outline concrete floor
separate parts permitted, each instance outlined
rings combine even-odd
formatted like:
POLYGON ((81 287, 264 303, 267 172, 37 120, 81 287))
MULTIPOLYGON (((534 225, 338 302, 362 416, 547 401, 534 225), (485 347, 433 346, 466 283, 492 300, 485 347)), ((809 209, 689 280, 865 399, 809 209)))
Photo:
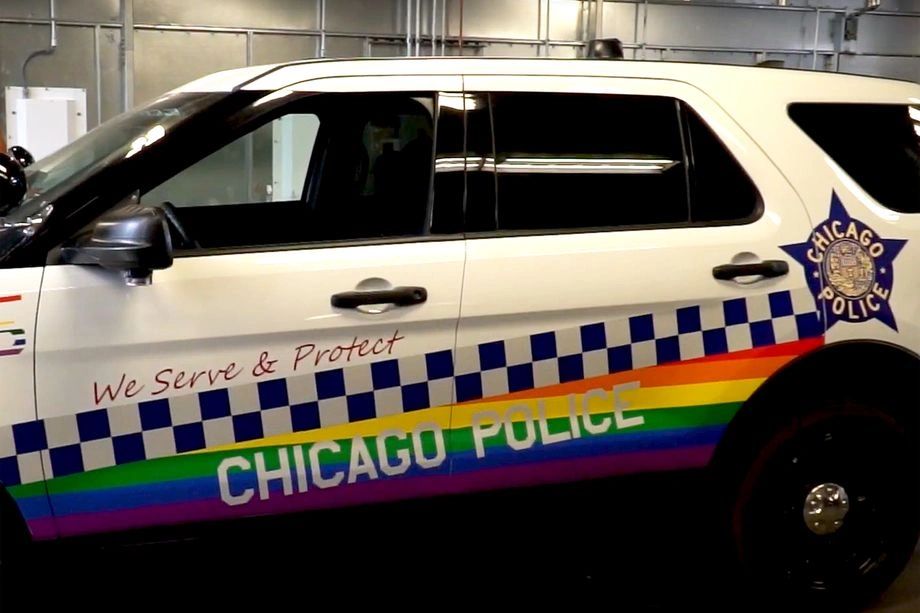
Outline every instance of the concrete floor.
POLYGON ((917 613, 920 609, 920 549, 918 549, 906 570, 892 586, 885 595, 881 602, 870 610, 879 613, 917 613))

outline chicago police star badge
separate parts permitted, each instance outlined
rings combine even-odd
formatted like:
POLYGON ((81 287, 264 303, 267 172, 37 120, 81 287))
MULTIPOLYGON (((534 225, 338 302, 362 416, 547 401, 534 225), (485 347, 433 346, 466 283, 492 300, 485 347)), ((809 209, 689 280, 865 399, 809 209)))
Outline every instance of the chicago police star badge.
POLYGON ((876 319, 897 331, 894 315, 889 303, 894 281, 893 261, 908 241, 896 239, 883 239, 875 231, 859 220, 851 218, 836 193, 832 193, 829 217, 815 228, 806 242, 780 247, 804 266, 808 286, 814 295, 819 310, 826 314, 826 330, 839 321, 857 323, 876 319))

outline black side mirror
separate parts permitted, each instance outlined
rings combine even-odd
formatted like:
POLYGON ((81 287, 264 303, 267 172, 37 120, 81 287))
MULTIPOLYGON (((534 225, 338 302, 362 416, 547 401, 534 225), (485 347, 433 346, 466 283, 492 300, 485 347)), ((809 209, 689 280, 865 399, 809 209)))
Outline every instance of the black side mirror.
POLYGON ((32 154, 26 149, 20 146, 13 146, 9 148, 9 155, 19 163, 22 167, 24 169, 34 164, 35 160, 32 154))
POLYGON ((122 272, 128 285, 149 285, 152 281, 152 271, 169 268, 173 260, 171 241, 166 217, 162 209, 135 204, 128 204, 119 207, 99 219, 96 224, 73 239, 61 248, 61 259, 65 264, 86 265, 95 265, 122 272))
POLYGON ((5 154, 0 153, 0 215, 19 204, 27 192, 27 183, 25 174, 23 168, 16 160, 5 154))

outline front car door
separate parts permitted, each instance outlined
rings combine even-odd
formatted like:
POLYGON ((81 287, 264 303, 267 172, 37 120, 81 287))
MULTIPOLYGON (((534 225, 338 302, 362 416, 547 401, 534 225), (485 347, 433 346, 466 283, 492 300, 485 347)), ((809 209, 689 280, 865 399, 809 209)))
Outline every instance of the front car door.
POLYGON ((452 475, 458 486, 470 489, 595 477, 630 472, 705 466, 729 420, 764 379, 790 360, 821 342, 822 329, 812 298, 800 275, 787 274, 789 258, 781 246, 797 243, 810 226, 800 200, 779 172, 738 126, 705 94, 685 84, 660 80, 466 75, 469 134, 467 215, 468 251, 456 362, 457 399, 451 428, 467 430, 466 447, 454 449, 452 475))
POLYGON ((438 91, 460 91, 459 76, 404 80, 376 78, 370 91, 367 82, 330 79, 265 95, 226 122, 233 140, 164 181, 137 180, 140 203, 167 206, 178 219, 176 258, 171 268, 155 272, 150 286, 128 287, 118 274, 93 267, 53 264, 45 270, 35 349, 38 414, 45 428, 44 468, 57 526, 62 535, 383 500, 438 489, 449 468, 446 438, 452 394, 453 357, 465 243, 430 234, 431 181, 438 91))

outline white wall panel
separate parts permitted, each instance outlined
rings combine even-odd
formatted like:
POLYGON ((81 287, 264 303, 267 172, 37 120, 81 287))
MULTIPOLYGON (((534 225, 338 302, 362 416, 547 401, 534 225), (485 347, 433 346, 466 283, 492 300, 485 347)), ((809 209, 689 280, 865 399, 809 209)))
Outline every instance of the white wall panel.
MULTIPOLYGON (((167 24, 173 23, 184 24, 209 25, 266 28, 308 29, 317 27, 317 3, 313 0, 135 0, 135 23, 167 24)), ((328 4, 336 4, 334 0, 328 4)))
POLYGON ((334 58, 337 57, 351 57, 364 55, 364 40, 359 38, 327 38, 326 45, 326 57, 334 58))
POLYGON ((550 38, 554 40, 580 40, 582 36, 582 2, 575 0, 543 0, 544 16, 547 3, 548 1, 550 6, 550 26, 549 30, 550 38))
POLYGON ((253 48, 252 63, 256 65, 282 62, 316 57, 319 37, 294 35, 256 34, 253 38, 253 48))
MULTIPOLYGON (((851 49, 864 53, 895 54, 915 54, 920 55, 920 18, 902 18, 898 17, 866 15, 860 19, 858 29, 858 39, 851 45, 851 49)), ((920 11, 920 1, 916 7, 920 11)))
POLYGON ((852 73, 883 76, 920 82, 920 62, 915 58, 902 58, 863 56, 854 56, 842 55, 840 59, 840 71, 852 73))
POLYGON ((243 34, 226 34, 150 31, 141 30, 135 34, 135 100, 139 104, 152 100, 168 90, 212 72, 246 65, 246 40, 243 34))
POLYGON ((634 42, 638 40, 637 28, 642 26, 636 22, 642 7, 631 3, 606 3, 603 15, 603 28, 601 34, 606 37, 615 37, 625 42, 634 42))
MULTIPOLYGON (((119 17, 119 0, 56 0, 56 14, 59 19, 81 21, 117 21, 119 17)), ((46 0, 0 0, 0 17, 34 18, 45 19, 49 17, 50 11, 50 2, 46 0)), ((137 0, 138 5, 144 0, 137 0)))
MULTIPOLYGON (((398 31, 405 32, 405 12, 404 3, 393 0, 327 0, 326 26, 328 30, 344 32, 377 33, 393 33, 398 31)), ((426 28, 422 31, 427 31, 425 24, 430 24, 430 13, 425 21, 425 12, 423 12, 422 24, 426 28)), ((422 0, 423 9, 427 9, 430 0, 422 0)))
MULTIPOLYGON (((474 37, 536 39, 541 35, 537 28, 541 5, 540 0, 466 0, 464 4, 463 23, 463 32, 465 36, 474 37)), ((449 28, 451 35, 456 36, 460 33, 459 8, 459 0, 451 0, 449 12, 449 28)))

